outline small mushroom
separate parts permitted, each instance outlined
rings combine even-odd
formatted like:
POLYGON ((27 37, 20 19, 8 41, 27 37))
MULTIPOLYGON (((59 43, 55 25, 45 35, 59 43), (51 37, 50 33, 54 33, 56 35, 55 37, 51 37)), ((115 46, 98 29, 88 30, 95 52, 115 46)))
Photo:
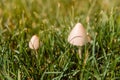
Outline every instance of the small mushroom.
POLYGON ((29 48, 36 50, 39 48, 39 37, 37 35, 33 35, 29 42, 29 48))
POLYGON ((88 39, 87 34, 85 29, 81 23, 77 23, 70 33, 68 37, 68 42, 71 44, 79 47, 79 50, 78 51, 80 59, 81 59, 81 46, 85 45, 88 41, 88 39))
POLYGON ((35 55, 38 60, 38 52, 37 51, 40 45, 39 38, 37 35, 33 35, 29 42, 29 48, 33 49, 35 51, 35 55))

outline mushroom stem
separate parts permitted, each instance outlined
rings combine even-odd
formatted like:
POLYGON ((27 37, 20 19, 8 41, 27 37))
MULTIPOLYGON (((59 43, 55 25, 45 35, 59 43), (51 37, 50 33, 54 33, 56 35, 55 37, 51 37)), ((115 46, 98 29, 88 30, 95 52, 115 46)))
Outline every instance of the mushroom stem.
POLYGON ((36 49, 35 51, 35 55, 38 60, 38 53, 36 49))
POLYGON ((81 51, 81 47, 79 47, 78 52, 79 57, 81 60, 82 56, 81 51))

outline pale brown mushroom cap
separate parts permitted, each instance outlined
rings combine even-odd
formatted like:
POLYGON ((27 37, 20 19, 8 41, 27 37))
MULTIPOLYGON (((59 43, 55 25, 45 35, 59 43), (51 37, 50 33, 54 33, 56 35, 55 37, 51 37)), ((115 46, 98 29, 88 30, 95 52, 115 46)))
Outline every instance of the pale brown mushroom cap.
POLYGON ((85 45, 88 41, 87 38, 88 40, 86 30, 85 29, 81 23, 77 23, 70 33, 68 37, 68 42, 73 45, 77 46, 81 46, 85 45))
POLYGON ((33 35, 29 42, 29 48, 36 50, 39 48, 39 37, 37 35, 33 35))

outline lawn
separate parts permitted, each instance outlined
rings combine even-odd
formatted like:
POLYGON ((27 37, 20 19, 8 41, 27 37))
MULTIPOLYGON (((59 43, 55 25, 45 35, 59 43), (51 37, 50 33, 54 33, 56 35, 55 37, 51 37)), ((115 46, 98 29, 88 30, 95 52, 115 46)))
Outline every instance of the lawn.
POLYGON ((0 80, 120 80, 120 0, 0 0, 0 80), (72 45, 68 42, 68 37, 71 31, 77 23, 82 23, 88 34, 91 39, 90 43, 86 43, 81 50, 81 59, 79 56, 78 51, 79 47, 72 45), (29 41, 33 35, 37 35, 40 41, 40 45, 39 49, 35 50, 29 48, 29 41))

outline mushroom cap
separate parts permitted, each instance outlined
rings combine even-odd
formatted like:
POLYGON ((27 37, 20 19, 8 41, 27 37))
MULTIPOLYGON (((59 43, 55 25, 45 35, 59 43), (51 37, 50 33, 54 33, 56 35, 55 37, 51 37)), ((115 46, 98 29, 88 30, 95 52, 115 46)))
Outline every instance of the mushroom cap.
POLYGON ((88 40, 86 30, 85 29, 81 23, 77 23, 70 33, 68 37, 68 42, 73 45, 77 46, 81 46, 85 45, 88 41, 87 38, 88 40))
POLYGON ((39 37, 37 35, 33 35, 29 42, 29 48, 36 50, 39 48, 39 37))

